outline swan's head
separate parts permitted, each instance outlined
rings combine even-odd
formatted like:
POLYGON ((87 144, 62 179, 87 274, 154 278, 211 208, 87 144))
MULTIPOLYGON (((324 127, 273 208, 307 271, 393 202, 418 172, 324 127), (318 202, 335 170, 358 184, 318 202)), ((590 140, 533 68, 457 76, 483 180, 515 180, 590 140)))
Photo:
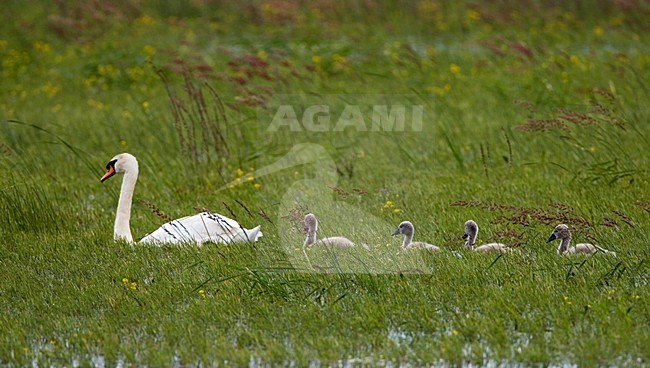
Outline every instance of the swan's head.
POLYGON ((132 155, 128 153, 122 153, 115 156, 107 163, 106 168, 106 172, 100 180, 102 182, 108 179, 117 173, 123 173, 135 170, 138 168, 138 164, 136 158, 132 155))
POLYGON ((463 239, 474 238, 475 238, 478 232, 478 226, 476 222, 472 220, 468 220, 465 224, 464 227, 464 233, 462 237, 463 239))
POLYGON ((392 236, 395 236, 401 234, 408 236, 412 236, 414 231, 414 227, 412 223, 408 221, 403 221, 405 222, 400 223, 396 230, 392 233, 392 236))
POLYGON ((567 225, 563 224, 561 224, 556 226, 550 236, 546 242, 547 243, 548 243, 556 239, 560 239, 562 240, 571 238, 571 234, 569 229, 567 225))
POLYGON ((318 223, 316 216, 310 213, 305 216, 303 223, 303 231, 306 233, 315 232, 317 231, 318 223))

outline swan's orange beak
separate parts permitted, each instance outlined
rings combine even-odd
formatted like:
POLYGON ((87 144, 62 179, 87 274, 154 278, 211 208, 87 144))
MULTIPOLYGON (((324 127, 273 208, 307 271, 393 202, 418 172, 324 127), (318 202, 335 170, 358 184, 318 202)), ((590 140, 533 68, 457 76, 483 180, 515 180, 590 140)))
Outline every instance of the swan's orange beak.
POLYGON ((106 173, 104 174, 100 180, 100 182, 103 182, 112 176, 116 173, 115 169, 113 165, 108 165, 106 173))

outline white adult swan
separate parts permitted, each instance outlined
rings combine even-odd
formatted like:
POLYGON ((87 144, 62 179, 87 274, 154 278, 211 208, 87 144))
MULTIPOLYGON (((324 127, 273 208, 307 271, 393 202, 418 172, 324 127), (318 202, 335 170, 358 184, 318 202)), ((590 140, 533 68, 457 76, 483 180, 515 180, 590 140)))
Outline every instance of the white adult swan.
POLYGON ((559 239, 561 240, 559 247, 557 249, 557 254, 594 254, 597 250, 609 255, 616 257, 616 253, 602 248, 596 245, 588 243, 580 243, 570 247, 569 245, 571 240, 571 233, 567 225, 563 224, 559 224, 554 229, 546 243, 549 243, 554 240, 559 239))
POLYGON ((465 245, 466 249, 473 249, 478 252, 486 253, 491 252, 496 252, 507 253, 508 249, 507 245, 500 243, 490 243, 475 247, 475 243, 478 233, 479 229, 477 223, 472 220, 467 220, 464 226, 464 233, 462 238, 466 240, 465 245))
POLYGON ((400 223, 398 227, 391 235, 394 236, 400 234, 404 234, 403 247, 404 249, 415 248, 422 248, 431 251, 435 252, 439 252, 440 248, 434 245, 428 243, 422 242, 412 242, 414 231, 414 227, 412 223, 408 221, 403 221, 405 222, 400 223))
POLYGON ((305 241, 302 247, 311 247, 315 245, 327 245, 344 248, 354 247, 355 245, 352 241, 344 237, 338 236, 323 238, 316 241, 316 235, 318 228, 318 221, 315 215, 310 213, 305 216, 304 221, 304 229, 307 233, 305 241))
MULTIPOLYGON (((181 218, 168 222, 153 232, 143 237, 138 243, 151 243, 155 244, 170 243, 194 243, 201 244, 206 242, 223 243, 256 241, 262 234, 259 226, 249 230, 244 228, 234 220, 218 214, 207 212, 203 212, 198 214, 181 218)), ((137 159, 129 153, 121 153, 112 158, 106 166, 106 172, 99 181, 103 182, 117 173, 124 173, 116 215, 114 227, 114 239, 134 243, 130 228, 130 216, 133 194, 139 171, 137 159)))

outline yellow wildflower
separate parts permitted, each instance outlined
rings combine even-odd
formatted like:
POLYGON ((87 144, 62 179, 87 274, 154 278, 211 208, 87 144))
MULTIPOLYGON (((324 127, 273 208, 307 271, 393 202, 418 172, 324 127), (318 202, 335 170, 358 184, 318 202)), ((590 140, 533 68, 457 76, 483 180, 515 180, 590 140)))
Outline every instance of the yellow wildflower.
POLYGON ((82 83, 87 87, 91 87, 97 82, 97 78, 93 76, 90 77, 85 79, 84 79, 82 83))
POLYGON ((140 67, 136 66, 134 67, 130 67, 125 70, 127 74, 132 80, 137 81, 141 79, 144 74, 144 69, 140 67))
POLYGON ((136 290, 137 288, 137 283, 135 282, 131 282, 130 287, 131 290, 136 290))
POLYGON ((386 201, 383 207, 384 208, 389 208, 393 207, 393 202, 389 200, 387 201, 386 201))
POLYGON ((50 97, 53 97, 60 91, 61 87, 53 85, 52 83, 48 81, 41 89, 43 93, 44 93, 50 97))
POLYGON ((118 76, 119 72, 112 64, 101 64, 97 67, 97 71, 99 75, 104 76, 111 78, 115 78, 118 76))
POLYGON ((315 56, 312 56, 312 62, 315 64, 319 64, 321 61, 321 57, 317 55, 313 55, 315 56))
POLYGON ((257 52, 257 56, 262 60, 267 60, 268 55, 266 51, 262 50, 261 50, 257 52))
POLYGON ((345 57, 341 56, 342 55, 335 54, 333 57, 333 68, 336 70, 342 70, 345 66, 347 61, 345 57))
POLYGON ((44 42, 40 41, 36 41, 33 45, 33 49, 38 52, 43 53, 47 53, 51 52, 51 46, 48 44, 44 42))
POLYGON ((452 63, 450 66, 450 72, 454 75, 456 75, 460 74, 461 70, 461 68, 456 64, 452 63))
POLYGON ((156 53, 156 49, 152 46, 150 45, 145 45, 143 48, 143 53, 148 56, 152 56, 156 53))
POLYGON ((143 15, 137 19, 136 18, 136 22, 141 24, 144 25, 152 25, 155 23, 155 19, 152 17, 148 15, 143 15))
POLYGON ((594 35, 598 36, 598 37, 602 36, 604 32, 602 27, 598 26, 597 26, 593 28, 593 31, 594 35))
POLYGON ((129 283, 129 279, 127 278, 123 278, 122 281, 122 283, 126 284, 129 283))
POLYGON ((104 108, 104 104, 100 101, 98 101, 94 99, 88 99, 87 102, 89 106, 93 107, 98 110, 102 110, 104 108))
POLYGON ((468 21, 472 22, 477 20, 480 19, 481 15, 478 11, 471 9, 467 11, 466 16, 468 20, 468 21))
POLYGON ((255 189, 258 189, 262 186, 258 183, 254 183, 253 186, 255 189))

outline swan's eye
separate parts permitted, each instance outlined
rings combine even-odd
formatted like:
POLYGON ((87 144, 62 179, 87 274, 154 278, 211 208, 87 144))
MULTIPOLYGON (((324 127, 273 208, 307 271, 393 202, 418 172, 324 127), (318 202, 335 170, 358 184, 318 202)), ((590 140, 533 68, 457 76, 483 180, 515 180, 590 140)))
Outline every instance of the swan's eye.
POLYGON ((117 160, 117 159, 110 161, 106 166, 106 170, 108 170, 116 164, 117 160))

